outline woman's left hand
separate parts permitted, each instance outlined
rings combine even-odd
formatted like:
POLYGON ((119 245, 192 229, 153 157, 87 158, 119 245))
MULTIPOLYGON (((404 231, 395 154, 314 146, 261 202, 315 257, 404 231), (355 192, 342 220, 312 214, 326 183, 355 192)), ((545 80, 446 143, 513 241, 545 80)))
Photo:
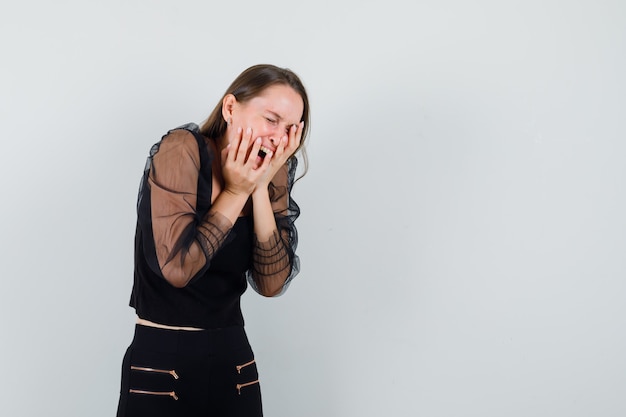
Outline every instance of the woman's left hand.
POLYGON ((296 125, 292 125, 289 130, 288 135, 284 135, 280 140, 275 152, 271 156, 270 162, 267 171, 257 185, 256 189, 263 187, 266 189, 271 181, 278 171, 296 151, 300 145, 304 123, 303 121, 296 125))

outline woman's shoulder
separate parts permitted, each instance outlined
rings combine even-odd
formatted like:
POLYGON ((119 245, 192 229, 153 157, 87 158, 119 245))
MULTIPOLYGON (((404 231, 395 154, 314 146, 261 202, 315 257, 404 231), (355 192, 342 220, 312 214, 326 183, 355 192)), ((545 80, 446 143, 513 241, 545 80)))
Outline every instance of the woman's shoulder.
POLYGON ((190 158, 196 162, 199 158, 199 149, 198 142, 194 134, 190 130, 183 128, 176 128, 167 132, 161 139, 152 153, 153 157, 157 159, 184 158, 190 158))
POLYGON ((210 141, 199 131, 199 127, 194 123, 189 123, 170 130, 167 134, 163 136, 159 144, 160 152, 164 151, 168 153, 179 154, 185 154, 192 157, 194 161, 208 166, 213 159, 215 150, 211 145, 210 141))
POLYGON ((168 149, 175 149, 179 148, 186 149, 198 149, 198 145, 204 142, 204 140, 199 140, 202 135, 198 132, 197 125, 190 123, 170 130, 161 138, 160 145, 161 150, 168 149))
POLYGON ((162 137, 161 141, 167 140, 171 142, 186 142, 196 138, 200 135, 199 130, 197 125, 193 123, 187 123, 187 124, 180 126, 170 130, 162 137))
POLYGON ((168 134, 179 131, 186 131, 192 133, 195 137, 195 135, 199 134, 199 127, 196 123, 190 122, 177 127, 168 131, 168 134))

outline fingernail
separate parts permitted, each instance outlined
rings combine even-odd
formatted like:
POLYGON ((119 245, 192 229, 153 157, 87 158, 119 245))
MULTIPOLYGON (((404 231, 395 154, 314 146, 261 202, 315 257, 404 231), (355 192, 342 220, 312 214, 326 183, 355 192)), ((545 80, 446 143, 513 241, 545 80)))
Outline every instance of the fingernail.
POLYGON ((251 127, 248 127, 246 131, 247 134, 250 134, 252 131, 251 127))
POLYGON ((255 141, 257 142, 255 143, 261 143, 262 140, 261 137, 257 137, 255 141))
POLYGON ((242 127, 238 127, 237 132, 237 133, 241 133, 242 131, 242 127))

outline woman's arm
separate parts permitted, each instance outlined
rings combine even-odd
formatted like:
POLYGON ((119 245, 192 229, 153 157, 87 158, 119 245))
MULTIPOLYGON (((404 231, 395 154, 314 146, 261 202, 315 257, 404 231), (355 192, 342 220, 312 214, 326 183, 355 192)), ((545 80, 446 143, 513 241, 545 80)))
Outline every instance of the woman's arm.
POLYGON ((213 203, 208 213, 201 218, 196 209, 200 160, 197 141, 191 132, 182 129, 173 131, 161 141, 158 152, 154 154, 148 180, 151 192, 151 220, 157 258, 163 277, 174 287, 184 287, 200 272, 207 269, 211 259, 222 245, 248 198, 245 194, 222 192, 213 203))
POLYGON ((285 290, 287 285, 299 272, 299 260, 295 253, 297 242, 297 233, 294 222, 299 215, 299 208, 290 195, 290 191, 293 184, 297 160, 294 158, 284 165, 275 176, 269 186, 257 190, 252 194, 253 204, 254 229, 253 264, 248 274, 248 280, 257 292, 267 297, 279 295, 285 290))
POLYGON ((253 266, 248 275, 248 280, 257 292, 267 297, 279 295, 285 290, 288 284, 299 271, 299 260, 295 253, 297 242, 297 233, 294 223, 299 214, 299 208, 290 195, 294 180, 298 160, 293 156, 300 144, 304 122, 291 126, 288 133, 283 137, 277 147, 275 154, 271 155, 268 173, 255 189, 252 194, 254 226, 253 266))
POLYGON ((260 167, 256 167, 254 158, 246 159, 249 149, 252 155, 257 155, 261 145, 260 140, 252 141, 252 129, 247 129, 245 133, 239 127, 229 141, 230 145, 222 153, 222 174, 224 178, 224 188, 212 203, 208 213, 201 219, 196 209, 200 161, 197 141, 193 134, 185 130, 175 130, 162 140, 158 151, 153 156, 152 167, 148 181, 151 188, 151 217, 157 258, 163 277, 175 287, 184 287, 196 276, 208 268, 211 260, 225 240, 253 191, 271 174, 270 165, 271 158, 267 158, 260 167))

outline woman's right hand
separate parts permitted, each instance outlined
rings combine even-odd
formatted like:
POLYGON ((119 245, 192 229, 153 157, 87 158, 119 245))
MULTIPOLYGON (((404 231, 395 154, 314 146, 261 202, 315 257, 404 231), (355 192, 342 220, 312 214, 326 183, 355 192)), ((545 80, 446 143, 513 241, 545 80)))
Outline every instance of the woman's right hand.
POLYGON ((225 187, 224 191, 237 195, 244 195, 249 196, 254 190, 257 184, 263 177, 268 168, 272 155, 266 155, 262 163, 257 167, 257 158, 261 145, 261 139, 252 140, 252 129, 248 127, 244 133, 243 128, 238 127, 229 138, 229 143, 222 153, 222 172, 225 183, 225 187))

